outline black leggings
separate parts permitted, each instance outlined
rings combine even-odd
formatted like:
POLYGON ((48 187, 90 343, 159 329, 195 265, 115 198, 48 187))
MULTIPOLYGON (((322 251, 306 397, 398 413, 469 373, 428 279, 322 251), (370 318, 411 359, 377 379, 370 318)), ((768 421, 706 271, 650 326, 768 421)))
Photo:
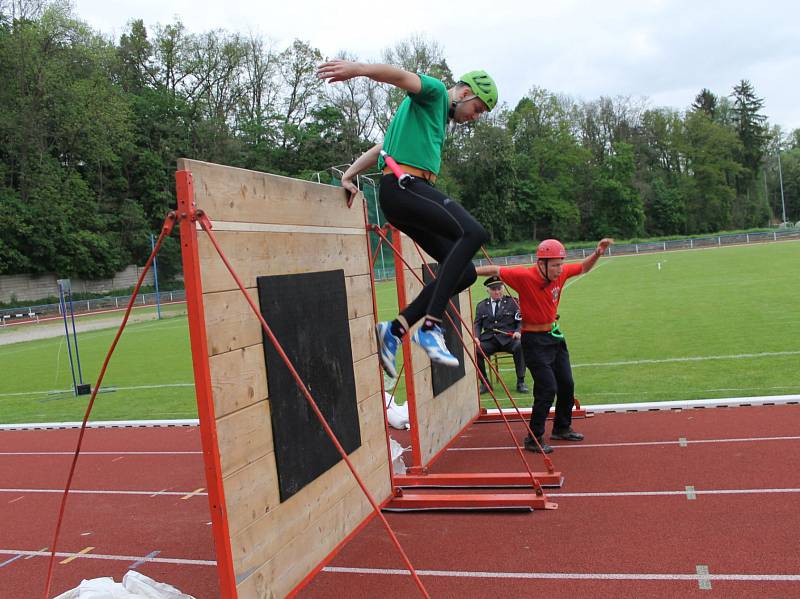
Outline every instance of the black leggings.
POLYGON ((388 221, 395 227, 409 236, 440 264, 436 278, 422 289, 418 296, 400 312, 410 327, 427 315, 442 320, 449 298, 468 287, 476 280, 477 275, 471 260, 482 244, 489 240, 486 231, 462 206, 421 179, 415 179, 402 190, 393 174, 381 177, 379 196, 381 207, 388 221))

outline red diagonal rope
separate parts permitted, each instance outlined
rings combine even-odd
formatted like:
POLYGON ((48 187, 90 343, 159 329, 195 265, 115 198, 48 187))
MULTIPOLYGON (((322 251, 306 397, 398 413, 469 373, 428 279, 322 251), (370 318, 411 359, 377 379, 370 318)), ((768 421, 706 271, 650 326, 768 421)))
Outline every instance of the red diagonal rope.
MULTIPOLYGON (((311 394, 257 307, 245 288, 243 283, 229 262, 211 229, 210 223, 203 211, 197 210, 198 221, 214 247, 254 313, 260 322, 263 329, 290 372, 296 383, 329 437, 347 465, 355 479, 387 531, 393 543, 400 553, 416 584, 423 596, 429 599, 429 595, 427 591, 393 531, 381 511, 377 503, 368 490, 333 431, 328 424, 311 394)), ((384 400, 381 398, 382 406, 384 400)))
POLYGON ((66 502, 71 486, 87 423, 93 407, 95 399, 99 390, 106 372, 109 362, 124 329, 141 286, 154 258, 158 253, 164 238, 170 234, 177 218, 174 212, 170 212, 166 218, 157 241, 140 275, 129 301, 122 321, 103 363, 84 415, 64 492, 62 496, 55 530, 52 545, 45 586, 44 599, 48 599, 51 587, 54 564, 59 536, 65 510, 66 502))

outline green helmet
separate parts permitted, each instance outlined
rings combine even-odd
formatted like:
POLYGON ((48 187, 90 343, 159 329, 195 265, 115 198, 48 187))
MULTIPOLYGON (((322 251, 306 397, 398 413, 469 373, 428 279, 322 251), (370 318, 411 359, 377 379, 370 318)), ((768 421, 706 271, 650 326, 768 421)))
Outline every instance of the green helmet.
POLYGON ((489 111, 493 109, 497 103, 498 97, 497 87, 493 79, 484 70, 477 70, 464 74, 458 81, 469 86, 473 93, 485 103, 489 111))

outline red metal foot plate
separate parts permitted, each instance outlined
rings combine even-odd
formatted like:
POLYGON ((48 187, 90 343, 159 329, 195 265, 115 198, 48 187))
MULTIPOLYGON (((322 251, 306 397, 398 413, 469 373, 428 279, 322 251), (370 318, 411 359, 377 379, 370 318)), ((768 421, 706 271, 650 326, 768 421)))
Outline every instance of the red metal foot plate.
POLYGON ((393 498, 384 506, 383 510, 388 511, 458 510, 518 510, 557 509, 557 504, 549 501, 545 495, 540 496, 533 493, 495 494, 490 493, 446 494, 442 493, 420 494, 404 492, 393 498))
MULTIPOLYGON (((487 488, 510 487, 533 487, 530 475, 526 473, 515 472, 511 473, 431 473, 419 475, 411 474, 394 476, 394 485, 403 488, 414 487, 440 487, 463 488, 482 487, 487 488)), ((561 472, 534 472, 533 475, 542 487, 557 488, 562 486, 564 478, 561 472)))

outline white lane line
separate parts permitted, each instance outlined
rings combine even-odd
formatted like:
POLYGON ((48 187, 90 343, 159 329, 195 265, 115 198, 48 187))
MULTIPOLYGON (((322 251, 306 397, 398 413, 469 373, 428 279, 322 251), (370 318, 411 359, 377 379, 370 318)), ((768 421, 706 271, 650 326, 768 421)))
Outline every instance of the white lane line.
MULTIPOLYGON (((78 555, 74 553, 66 552, 56 552, 56 557, 61 557, 68 558, 74 556, 78 559, 92 559, 118 561, 135 562, 141 559, 141 556, 109 555, 85 553, 78 555)), ((193 565, 216 566, 216 560, 200 560, 176 558, 161 558, 155 557, 146 561, 154 563, 193 565)), ((50 553, 43 551, 30 551, 10 549, 0 549, 0 555, 16 555, 32 557, 50 557, 50 553)))
POLYGON ((748 353, 727 355, 693 356, 658 359, 650 359, 593 363, 585 363, 573 364, 571 368, 590 367, 605 367, 669 363, 694 362, 712 360, 729 360, 759 358, 785 356, 800 355, 800 351, 781 351, 777 352, 748 353))
MULTIPOLYGON (((186 427, 195 427, 199 425, 199 419, 185 419, 155 420, 106 421, 87 422, 86 428, 96 429, 115 428, 163 428, 186 427)), ((0 431, 29 431, 52 430, 78 429, 83 427, 83 422, 33 422, 35 423, 0 424, 0 431)))
MULTIPOLYGON (((31 552, 31 555, 26 555, 28 556, 23 559, 28 560, 29 560, 37 556, 36 554, 40 554, 47 551, 48 549, 47 547, 43 547, 37 552, 31 552)), ((49 555, 49 554, 50 553, 46 554, 49 555)))
MULTIPOLYGON (((579 443, 581 444, 559 445, 554 446, 559 450, 564 449, 599 448, 608 447, 634 447, 643 446, 676 445, 683 447, 693 444, 724 443, 752 442, 775 441, 793 441, 800 440, 800 436, 782 436, 778 437, 733 438, 710 439, 700 440, 687 440, 683 437, 677 441, 656 441, 591 444, 579 443)), ((510 450, 516 448, 512 446, 493 446, 491 447, 457 447, 449 448, 448 451, 473 451, 496 450, 510 450)))
MULTIPOLYGON (((546 493, 550 497, 615 497, 638 496, 662 496, 679 495, 686 496, 687 490, 642 491, 600 492, 546 493)), ((103 490, 70 490, 70 494, 111 495, 148 495, 152 497, 159 496, 180 496, 186 498, 209 495, 205 492, 167 491, 154 492, 150 491, 125 491, 103 490)), ((760 489, 733 489, 695 490, 696 495, 755 494, 770 493, 800 493, 800 488, 764 488, 760 489)), ((0 492, 52 493, 63 494, 63 489, 6 489, 0 488, 0 492)))
MULTIPOLYGON (((158 495, 167 496, 186 496, 188 492, 191 496, 204 496, 208 494, 195 491, 190 492, 186 491, 154 491, 150 490, 146 491, 122 490, 92 490, 70 489, 70 495, 78 494, 97 495, 147 495, 154 496, 158 495)), ((22 489, 0 488, 0 493, 48 493, 63 494, 65 489, 22 489)))
MULTIPOLYGON (((687 490, 677 490, 673 491, 632 491, 608 492, 547 493, 547 497, 570 497, 574 498, 583 497, 625 497, 648 496, 687 496, 687 490)), ((764 488, 760 489, 727 489, 705 490, 694 490, 694 495, 723 495, 754 494, 789 493, 800 493, 800 488, 775 488, 771 489, 764 488)))
MULTIPOLYGON (((134 390, 141 390, 169 388, 194 387, 194 383, 167 383, 169 384, 146 385, 119 387, 111 387, 107 388, 117 391, 134 390)), ((9 397, 29 396, 34 395, 46 395, 64 393, 72 393, 73 389, 54 389, 52 390, 42 390, 22 392, 4 393, 0 393, 0 398, 9 397)))
MULTIPOLYGON (((698 581, 702 579, 736 581, 764 581, 787 582, 800 581, 800 575, 777 575, 744 574, 702 575, 697 574, 625 573, 581 573, 559 572, 494 572, 472 571, 416 570, 420 576, 431 576, 465 578, 537 579, 586 580, 657 580, 698 581)), ((322 569, 323 572, 334 573, 392 575, 410 575, 409 570, 370 568, 344 567, 329 566, 322 569)))
MULTIPOLYGON (((202 451, 81 451, 79 456, 105 456, 109 455, 118 456, 156 455, 160 456, 165 455, 202 455, 202 451)), ((39 452, 0 452, 0 457, 7 456, 73 456, 75 451, 43 451, 39 452)))

